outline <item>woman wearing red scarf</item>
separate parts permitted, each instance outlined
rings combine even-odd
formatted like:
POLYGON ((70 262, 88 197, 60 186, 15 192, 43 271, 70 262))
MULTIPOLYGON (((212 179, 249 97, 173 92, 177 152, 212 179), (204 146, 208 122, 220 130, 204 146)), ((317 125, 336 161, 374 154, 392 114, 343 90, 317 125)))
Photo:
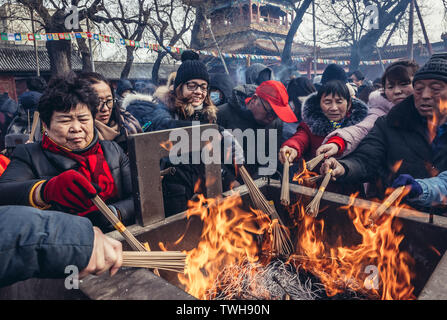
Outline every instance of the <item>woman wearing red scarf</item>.
POLYGON ((113 141, 99 141, 97 132, 94 128, 94 120, 99 102, 98 96, 88 83, 72 73, 64 77, 55 79, 40 99, 38 108, 44 129, 43 140, 39 143, 19 145, 12 156, 9 166, 0 178, 0 205, 27 205, 42 209, 51 209, 87 217, 97 226, 106 230, 111 227, 90 199, 98 194, 125 224, 134 223, 134 209, 129 162, 122 149, 113 141))

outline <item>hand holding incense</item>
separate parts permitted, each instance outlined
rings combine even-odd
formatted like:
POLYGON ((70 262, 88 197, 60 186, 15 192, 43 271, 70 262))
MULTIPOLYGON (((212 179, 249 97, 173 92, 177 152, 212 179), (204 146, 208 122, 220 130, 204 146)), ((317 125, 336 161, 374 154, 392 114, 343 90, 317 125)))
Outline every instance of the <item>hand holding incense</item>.
POLYGON ((395 189, 385 200, 371 215, 369 218, 370 219, 371 223, 375 223, 386 210, 395 202, 404 191, 406 186, 402 186, 400 187, 395 189))

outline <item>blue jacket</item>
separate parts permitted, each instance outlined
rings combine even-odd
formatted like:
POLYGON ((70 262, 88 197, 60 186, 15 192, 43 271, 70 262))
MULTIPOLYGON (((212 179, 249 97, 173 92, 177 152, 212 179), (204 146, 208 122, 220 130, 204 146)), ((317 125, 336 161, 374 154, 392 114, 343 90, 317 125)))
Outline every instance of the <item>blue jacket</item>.
POLYGON ((0 232, 1 236, 0 247, 0 287, 9 285, 13 283, 35 277, 40 278, 63 278, 67 276, 64 272, 68 265, 78 266, 79 272, 87 266, 93 249, 94 237, 93 227, 89 219, 55 211, 45 211, 23 206, 1 206, 0 211, 0 232))
POLYGON ((412 199, 408 199, 413 203, 426 207, 429 207, 433 205, 447 204, 447 171, 442 171, 437 177, 422 179, 415 179, 421 185, 423 192, 419 197, 412 199))
POLYGON ((176 120, 174 114, 163 104, 154 100, 151 96, 139 94, 132 95, 128 95, 124 100, 121 107, 133 115, 144 129, 145 132, 156 131, 188 126, 192 125, 192 121, 176 120))

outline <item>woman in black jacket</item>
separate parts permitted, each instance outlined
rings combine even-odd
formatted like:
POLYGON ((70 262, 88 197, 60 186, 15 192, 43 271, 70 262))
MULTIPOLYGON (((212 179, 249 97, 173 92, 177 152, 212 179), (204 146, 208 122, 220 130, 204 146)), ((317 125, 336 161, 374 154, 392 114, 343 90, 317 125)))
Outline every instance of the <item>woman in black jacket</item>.
POLYGON ((97 194, 105 201, 125 224, 134 223, 134 208, 129 161, 121 148, 114 141, 100 140, 94 126, 94 120, 100 100, 87 81, 79 79, 74 73, 59 79, 55 79, 40 100, 38 109, 43 124, 44 134, 41 142, 17 146, 7 169, 0 178, 0 205, 25 205, 43 209, 50 209, 87 217, 98 227, 108 229, 110 225, 90 199, 97 194))

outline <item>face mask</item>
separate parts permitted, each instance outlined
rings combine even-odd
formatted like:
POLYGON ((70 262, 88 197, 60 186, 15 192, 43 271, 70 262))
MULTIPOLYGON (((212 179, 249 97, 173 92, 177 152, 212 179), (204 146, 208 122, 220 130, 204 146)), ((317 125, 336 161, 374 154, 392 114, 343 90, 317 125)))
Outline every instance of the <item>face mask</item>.
POLYGON ((210 92, 210 97, 212 101, 215 105, 220 105, 222 101, 222 99, 220 93, 217 91, 214 91, 210 92))

